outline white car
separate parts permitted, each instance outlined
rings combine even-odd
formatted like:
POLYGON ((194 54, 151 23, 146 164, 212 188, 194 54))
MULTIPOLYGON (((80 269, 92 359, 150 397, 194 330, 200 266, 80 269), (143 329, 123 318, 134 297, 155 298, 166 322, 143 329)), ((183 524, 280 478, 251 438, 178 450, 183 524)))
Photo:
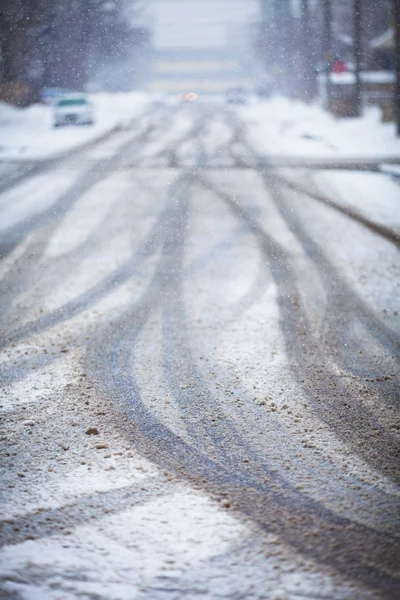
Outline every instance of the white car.
POLYGON ((93 106, 83 95, 69 95, 63 97, 57 101, 54 107, 54 127, 70 124, 91 125, 94 123, 93 112, 93 106))

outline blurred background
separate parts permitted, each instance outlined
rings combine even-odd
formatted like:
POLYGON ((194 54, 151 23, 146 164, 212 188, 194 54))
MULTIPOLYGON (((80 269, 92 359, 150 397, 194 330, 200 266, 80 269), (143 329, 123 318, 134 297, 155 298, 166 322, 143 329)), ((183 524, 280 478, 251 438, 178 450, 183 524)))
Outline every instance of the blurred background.
POLYGON ((129 91, 137 89, 164 94, 180 94, 192 91, 198 94, 224 94, 228 88, 240 87, 263 98, 275 93, 309 102, 318 99, 337 116, 353 116, 359 114, 363 104, 378 104, 384 108, 386 119, 394 118, 396 101, 396 20, 397 3, 387 0, 74 0, 67 3, 62 0, 3 0, 0 7, 0 99, 19 105, 48 100, 58 89, 78 91, 129 91))

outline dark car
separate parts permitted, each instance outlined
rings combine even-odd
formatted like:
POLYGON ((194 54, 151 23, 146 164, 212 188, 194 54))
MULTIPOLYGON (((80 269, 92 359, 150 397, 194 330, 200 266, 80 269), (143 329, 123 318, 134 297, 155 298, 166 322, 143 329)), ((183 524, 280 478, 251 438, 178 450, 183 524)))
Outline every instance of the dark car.
POLYGON ((226 99, 228 104, 246 104, 247 102, 247 94, 245 89, 243 88, 237 87, 239 88, 232 88, 227 91, 226 99))
POLYGON ((263 85, 256 88, 255 92, 258 97, 263 99, 270 98, 271 94, 271 89, 269 86, 263 85))

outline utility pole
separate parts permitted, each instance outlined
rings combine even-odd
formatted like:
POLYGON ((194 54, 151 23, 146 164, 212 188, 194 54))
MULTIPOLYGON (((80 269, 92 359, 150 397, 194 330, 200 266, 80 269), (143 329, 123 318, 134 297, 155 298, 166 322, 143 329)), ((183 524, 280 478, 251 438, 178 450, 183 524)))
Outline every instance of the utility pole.
POLYGON ((326 97, 327 107, 329 110, 330 104, 330 77, 332 57, 332 5, 331 0, 324 0, 323 8, 324 12, 323 17, 323 26, 324 32, 323 43, 325 66, 326 88, 326 97))
POLYGON ((395 117, 397 129, 397 135, 400 136, 400 0, 393 0, 393 16, 394 20, 395 42, 395 65, 396 73, 395 94, 394 103, 395 117))
MULTIPOLYGON (((277 32, 276 7, 277 0, 259 0, 260 22, 260 32, 259 34, 262 47, 262 52, 264 61, 264 65, 270 72, 274 73, 274 77, 276 77, 276 72, 279 67, 279 49, 277 46, 278 39, 277 32)), ((274 80, 274 85, 276 85, 278 81, 274 80)))
POLYGON ((260 22, 258 35, 259 43, 259 51, 261 50, 264 68, 265 70, 268 59, 267 56, 270 50, 270 43, 269 36, 270 32, 268 31, 269 27, 269 23, 268 19, 269 13, 269 0, 260 0, 259 11, 260 9, 260 22))
MULTIPOLYGON (((362 15, 361 8, 361 0, 354 0, 354 49, 355 71, 355 97, 354 116, 360 116, 362 111, 362 93, 361 70, 362 51, 361 44, 362 15)), ((399 3, 395 1, 395 3, 399 3)))
POLYGON ((275 38, 277 45, 276 49, 277 53, 276 57, 281 71, 281 80, 282 92, 289 96, 293 95, 296 91, 297 86, 295 80, 295 74, 294 72, 295 66, 293 62, 294 44, 293 36, 294 36, 293 18, 291 0, 274 0, 273 4, 274 8, 274 18, 275 38))
POLYGON ((263 25, 266 25, 268 21, 268 5, 270 4, 269 0, 260 0, 260 11, 261 21, 263 25))
POLYGON ((262 34, 264 42, 264 49, 266 50, 265 46, 266 42, 269 19, 267 18, 271 15, 269 15, 269 8, 270 0, 260 0, 260 12, 261 24, 262 34))

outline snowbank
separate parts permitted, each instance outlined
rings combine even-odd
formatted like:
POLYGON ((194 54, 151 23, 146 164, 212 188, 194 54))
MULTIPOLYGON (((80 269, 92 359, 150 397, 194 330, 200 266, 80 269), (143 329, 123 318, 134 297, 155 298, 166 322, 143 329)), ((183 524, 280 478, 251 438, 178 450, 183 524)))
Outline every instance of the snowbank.
MULTIPOLYGON (((393 72, 389 71, 369 71, 360 73, 360 78, 362 82, 369 83, 395 83, 395 76, 393 72)), ((342 85, 355 84, 356 78, 355 73, 351 72, 346 72, 342 73, 330 73, 330 81, 334 83, 342 85)))
POLYGON ((144 92, 118 93, 116 94, 100 93, 89 96, 95 107, 95 124, 91 126, 70 126, 57 129, 53 129, 53 106, 36 104, 24 109, 13 107, 0 101, 0 159, 27 160, 47 157, 90 141, 99 137, 117 125, 122 125, 142 112, 148 105, 150 101, 150 96, 144 92))
POLYGON ((311 106, 281 98, 276 98, 268 101, 252 103, 238 110, 249 126, 249 140, 259 152, 276 156, 323 158, 369 158, 400 157, 400 139, 396 137, 395 125, 391 123, 383 124, 380 120, 380 112, 378 108, 367 109, 362 117, 340 120, 336 119, 316 105, 311 106))

